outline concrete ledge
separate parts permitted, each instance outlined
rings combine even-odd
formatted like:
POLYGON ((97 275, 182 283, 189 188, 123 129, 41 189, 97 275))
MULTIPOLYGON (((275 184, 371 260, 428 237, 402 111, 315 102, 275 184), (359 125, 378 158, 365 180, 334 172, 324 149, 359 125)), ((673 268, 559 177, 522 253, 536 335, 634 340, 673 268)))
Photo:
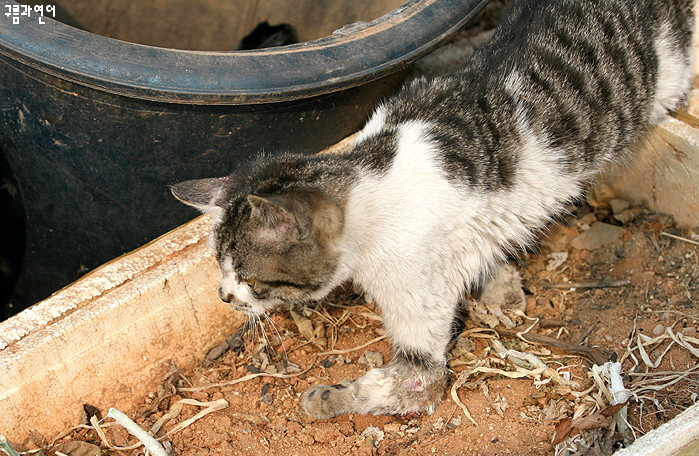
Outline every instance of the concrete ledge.
POLYGON ((642 147, 637 159, 630 168, 620 166, 603 175, 603 180, 611 187, 616 194, 637 204, 642 204, 655 211, 672 215, 679 226, 685 228, 693 228, 699 226, 699 129, 686 122, 670 117, 654 131, 650 138, 642 147))
POLYGON ((670 421, 642 436, 629 447, 615 452, 613 456, 695 456, 699 454, 699 404, 695 404, 670 421))
POLYGON ((78 423, 83 403, 88 403, 103 410, 112 406, 127 410, 148 392, 153 390, 167 369, 167 359, 182 367, 191 369, 201 362, 208 349, 223 340, 241 322, 242 317, 219 299, 216 292, 220 273, 208 244, 209 220, 200 217, 134 252, 111 262, 31 308, 0 324, 4 347, 0 351, 0 430, 13 442, 24 442, 33 431, 50 438, 78 423))

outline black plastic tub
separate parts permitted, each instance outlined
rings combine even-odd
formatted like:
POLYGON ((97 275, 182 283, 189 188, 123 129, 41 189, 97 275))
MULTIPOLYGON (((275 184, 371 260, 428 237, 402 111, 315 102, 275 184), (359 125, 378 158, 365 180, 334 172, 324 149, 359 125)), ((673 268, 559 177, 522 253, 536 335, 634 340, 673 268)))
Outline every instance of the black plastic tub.
POLYGON ((317 1, 152 0, 147 2, 56 0, 57 19, 20 16, 18 25, 6 13, 19 4, 9 0, 0 0, 0 148, 13 175, 3 178, 19 188, 15 213, 26 216, 26 236, 9 244, 24 245, 23 261, 10 275, 18 276, 12 299, 17 307, 26 306, 48 295, 98 265, 135 248, 193 217, 196 213, 172 200, 167 186, 180 180, 228 174, 239 161, 259 152, 292 151, 318 152, 358 129, 377 101, 399 88, 407 66, 445 41, 488 3, 484 0, 395 0, 317 1), (232 51, 240 38, 260 20, 278 17, 300 18, 300 44, 254 51, 232 51), (263 10, 251 10, 250 3, 263 10))

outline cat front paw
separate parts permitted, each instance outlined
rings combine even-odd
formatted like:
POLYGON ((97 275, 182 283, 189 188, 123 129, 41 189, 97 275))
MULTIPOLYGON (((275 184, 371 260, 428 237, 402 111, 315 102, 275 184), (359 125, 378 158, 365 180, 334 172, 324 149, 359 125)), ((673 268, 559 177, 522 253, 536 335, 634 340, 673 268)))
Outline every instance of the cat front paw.
POLYGON ((345 413, 351 413, 354 398, 347 384, 341 384, 331 385, 317 385, 311 387, 302 394, 300 401, 302 406, 308 415, 316 419, 329 419, 345 413))
POLYGON ((388 414, 402 416, 413 416, 421 414, 431 414, 441 399, 446 386, 447 372, 445 368, 428 371, 408 366, 404 362, 394 363, 382 368, 371 369, 364 375, 353 381, 334 385, 318 385, 310 387, 301 397, 300 402, 307 414, 316 419, 329 419, 339 415, 352 413, 365 414, 388 414))

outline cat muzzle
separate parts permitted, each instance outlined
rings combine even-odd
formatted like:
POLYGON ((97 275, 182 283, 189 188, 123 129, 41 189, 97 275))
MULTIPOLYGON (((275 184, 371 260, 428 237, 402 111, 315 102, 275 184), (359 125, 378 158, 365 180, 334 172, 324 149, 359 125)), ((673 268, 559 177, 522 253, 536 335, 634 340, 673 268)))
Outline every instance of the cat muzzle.
POLYGON ((221 300, 225 302, 230 303, 234 298, 233 294, 229 293, 224 293, 223 289, 224 288, 220 287, 218 289, 218 293, 221 300))

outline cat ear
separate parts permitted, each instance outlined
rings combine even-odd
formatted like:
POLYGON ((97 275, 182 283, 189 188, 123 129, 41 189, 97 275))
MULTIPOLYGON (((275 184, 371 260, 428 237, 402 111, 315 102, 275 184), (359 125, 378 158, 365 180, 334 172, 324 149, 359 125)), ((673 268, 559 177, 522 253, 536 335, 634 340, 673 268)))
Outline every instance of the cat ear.
POLYGON ((252 209, 251 218, 257 219, 263 227, 260 232, 260 236, 269 240, 286 241, 293 241, 303 238, 309 233, 311 226, 309 219, 305 215, 306 208, 303 202, 291 196, 285 195, 263 196, 248 194, 247 199, 252 209))
POLYGON ((229 182, 229 177, 220 177, 186 181, 175 185, 171 187, 171 192, 177 199, 185 204, 192 206, 207 214, 218 216, 222 213, 222 208, 221 204, 225 189, 229 182))

